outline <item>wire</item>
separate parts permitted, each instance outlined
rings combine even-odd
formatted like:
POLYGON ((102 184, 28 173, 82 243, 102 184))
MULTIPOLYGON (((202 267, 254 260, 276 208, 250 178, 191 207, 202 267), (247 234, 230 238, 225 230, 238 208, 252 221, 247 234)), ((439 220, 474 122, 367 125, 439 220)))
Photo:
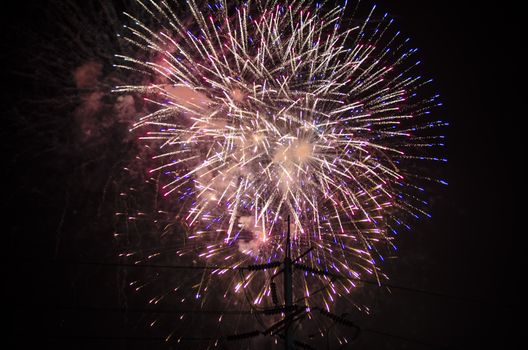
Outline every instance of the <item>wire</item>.
POLYGON ((173 269, 186 269, 193 270, 191 269, 204 270, 235 270, 233 271, 242 270, 251 270, 251 267, 241 266, 242 267, 224 266, 218 266, 196 265, 173 265, 151 264, 136 264, 132 263, 112 262, 81 261, 65 260, 54 260, 50 263, 61 265, 78 265, 95 266, 118 267, 148 268, 173 269))
POLYGON ((55 309, 62 310, 79 310, 84 311, 107 312, 137 313, 171 314, 205 314, 230 315, 228 314, 237 315, 251 315, 259 313, 264 315, 264 311, 254 310, 221 310, 209 309, 211 310, 203 309, 165 309, 143 308, 114 307, 91 306, 87 305, 58 305, 55 309))
MULTIPOLYGON (((84 340, 111 340, 119 341, 123 340, 126 341, 130 340, 139 341, 157 341, 165 343, 168 342, 165 338, 157 337, 123 336, 103 336, 81 335, 55 335, 53 336, 49 336, 49 339, 61 339, 84 340)), ((205 337, 178 337, 177 339, 181 341, 209 341, 218 340, 221 338, 205 337)))
MULTIPOLYGON (((157 337, 122 336, 104 336, 82 335, 55 335, 53 336, 49 336, 49 339, 94 340, 123 341, 154 341, 166 343, 167 341, 165 338, 157 337)), ((443 349, 447 350, 452 348, 441 345, 432 344, 421 340, 389 333, 373 329, 364 329, 361 331, 375 334, 402 341, 429 347, 435 349, 443 349)), ((223 337, 177 337, 178 341, 198 341, 207 342, 219 340, 223 337)))
POLYGON ((432 348, 441 349, 452 349, 452 348, 442 345, 440 345, 434 344, 417 339, 413 338, 410 338, 394 334, 388 333, 387 332, 373 329, 363 329, 364 328, 361 329, 363 333, 370 333, 380 335, 391 338, 422 345, 432 348))
MULTIPOLYGON (((95 266, 118 267, 145 268, 159 269, 204 270, 231 270, 235 271, 240 270, 250 270, 251 268, 244 266, 232 267, 234 266, 216 266, 194 265, 172 265, 150 264, 138 264, 115 262, 97 262, 65 260, 54 260, 50 263, 61 265, 76 265, 95 266)), ((338 275, 332 275, 338 278, 350 280, 363 283, 369 285, 403 291, 422 294, 437 297, 456 300, 476 304, 484 304, 493 305, 500 308, 507 309, 512 308, 513 305, 499 303, 486 300, 454 295, 421 289, 368 280, 346 276, 338 275)))

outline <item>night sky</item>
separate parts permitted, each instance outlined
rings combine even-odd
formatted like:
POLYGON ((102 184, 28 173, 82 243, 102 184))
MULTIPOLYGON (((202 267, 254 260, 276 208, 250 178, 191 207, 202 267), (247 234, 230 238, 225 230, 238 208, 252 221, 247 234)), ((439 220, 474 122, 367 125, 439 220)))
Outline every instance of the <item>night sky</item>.
MULTIPOLYGON (((83 35, 68 38, 61 35, 61 13, 53 1, 19 3, 12 9, 2 11, 2 107, 3 188, 3 212, 8 234, 3 248, 7 253, 7 277, 2 285, 10 292, 5 301, 11 308, 6 321, 10 327, 10 349, 23 349, 47 343, 57 349, 190 349, 207 347, 201 342, 163 343, 167 329, 147 327, 151 316, 140 310, 147 308, 145 297, 135 296, 123 283, 128 275, 157 271, 140 271, 116 265, 119 248, 114 244, 116 196, 118 189, 115 179, 133 144, 127 137, 125 124, 103 119, 96 122, 106 127, 96 132, 73 112, 77 92, 72 77, 76 58, 88 57, 91 52, 71 54, 72 43, 83 35)), ((446 156, 450 160, 438 173, 449 181, 449 186, 434 188, 430 194, 432 219, 417 222, 412 231, 400 234, 397 239, 399 258, 384 262, 384 270, 390 277, 391 290, 365 285, 357 298, 372 308, 371 316, 355 312, 350 318, 364 330, 357 340, 343 349, 463 349, 491 344, 497 348, 508 348, 514 335, 512 313, 520 298, 518 267, 512 245, 514 214, 513 187, 516 182, 508 155, 513 147, 514 124, 506 100, 512 89, 504 77, 507 58, 506 10, 499 4, 492 8, 481 7, 481 2, 377 1, 378 6, 396 19, 398 27, 418 48, 424 74, 434 78, 434 87, 442 96, 443 107, 435 111, 438 118, 448 121, 446 156)), ((187 315, 196 326, 194 335, 211 336, 216 330, 199 328, 217 315, 187 315)), ((167 311, 163 316, 178 336, 178 314, 167 311)), ((226 343, 225 348, 261 348, 263 343, 226 343)))

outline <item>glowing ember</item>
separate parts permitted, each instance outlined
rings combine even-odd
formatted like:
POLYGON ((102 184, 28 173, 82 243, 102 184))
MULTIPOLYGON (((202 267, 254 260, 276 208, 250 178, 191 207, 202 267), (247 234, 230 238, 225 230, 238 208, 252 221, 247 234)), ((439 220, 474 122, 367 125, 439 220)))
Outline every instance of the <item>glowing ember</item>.
MULTIPOLYGON (((391 245, 392 234, 407 226, 406 217, 426 215, 420 181, 432 181, 416 167, 417 161, 444 160, 428 154, 443 142, 434 129, 445 123, 428 120, 429 109, 437 104, 437 96, 427 99, 417 97, 416 91, 428 82, 414 75, 417 63, 410 58, 416 50, 407 48, 404 41, 390 29, 392 21, 385 17, 370 24, 372 13, 355 27, 341 28, 344 7, 313 6, 309 1, 295 0, 284 5, 277 1, 253 1, 234 7, 222 1, 203 6, 187 2, 194 24, 184 24, 165 1, 143 2, 138 0, 158 24, 150 28, 130 14, 133 23, 124 37, 141 49, 141 60, 119 54, 120 67, 149 77, 145 84, 118 86, 114 91, 141 94, 152 104, 152 112, 139 120, 133 128, 153 149, 151 173, 162 174, 162 190, 166 200, 181 203, 184 224, 189 228, 188 240, 196 240, 192 247, 182 246, 178 254, 194 254, 220 265, 240 266, 249 263, 263 263, 282 258, 286 228, 285 219, 290 214, 292 221, 292 256, 299 256, 310 247, 315 248, 298 262, 351 277, 379 273, 376 261, 383 253, 380 248, 391 245)), ((351 281, 341 280, 329 284, 324 293, 318 294, 327 306, 338 295, 350 293, 354 286, 351 281)), ((327 277, 298 274, 298 282, 308 298, 318 283, 330 283, 327 277)), ((232 285, 235 291, 246 288, 256 274, 252 274, 244 281, 232 285)), ((261 280, 258 301, 268 291, 261 280)))

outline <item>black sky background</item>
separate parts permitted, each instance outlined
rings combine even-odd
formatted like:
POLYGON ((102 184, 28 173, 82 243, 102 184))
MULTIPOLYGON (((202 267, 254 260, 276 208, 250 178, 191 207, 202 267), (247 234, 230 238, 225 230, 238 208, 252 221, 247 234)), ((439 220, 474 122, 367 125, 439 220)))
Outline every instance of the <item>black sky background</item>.
MULTIPOLYGON (((394 289, 390 293, 383 289, 371 291, 366 302, 374 308, 371 316, 357 316, 357 322, 366 330, 349 349, 425 349, 436 348, 471 349, 490 344, 497 349, 509 348, 516 334, 513 329, 513 310, 519 307, 521 291, 517 260, 513 252, 514 190, 515 181, 508 157, 512 152, 515 127, 508 107, 512 88, 504 72, 509 65, 508 40, 515 31, 505 24, 510 21, 502 4, 487 7, 484 2, 424 1, 377 1, 378 6, 396 18, 398 26, 420 50, 423 71, 435 79, 435 89, 441 93, 444 106, 435 113, 448 122, 446 155, 449 160, 445 171, 449 186, 436 190, 431 211, 434 218, 418 223, 412 232, 403 234, 397 240, 400 258, 387 263, 385 269, 391 278, 391 284, 441 294, 437 295, 394 289)), ((53 28, 41 15, 42 2, 37 6, 25 1, 2 13, 2 75, 3 119, 1 132, 3 143, 3 204, 8 233, 3 240, 8 277, 2 279, 9 295, 4 302, 10 306, 9 325, 11 349, 24 349, 48 343, 54 348, 87 349, 160 349, 168 347, 154 340, 159 334, 146 332, 136 314, 90 310, 65 310, 63 306, 120 307, 117 301, 122 292, 116 267, 57 264, 56 260, 113 262, 117 250, 111 243, 112 226, 98 216, 113 206, 104 195, 107 182, 98 175, 113 171, 112 167, 122 154, 94 157, 99 148, 87 151, 71 140, 76 137, 71 122, 54 122, 61 116, 35 122, 36 111, 30 101, 41 100, 54 92, 45 89, 49 84, 24 73, 35 57, 27 57, 32 47, 38 47, 38 36, 26 34, 53 28), (55 145, 77 145, 68 151, 57 149, 55 145), (55 133, 42 132, 55 125, 61 130, 55 133), (134 336, 143 337, 135 340, 125 339, 134 336)), ((118 147, 110 141, 97 147, 118 147)), ((131 308, 143 307, 138 301, 131 308)))

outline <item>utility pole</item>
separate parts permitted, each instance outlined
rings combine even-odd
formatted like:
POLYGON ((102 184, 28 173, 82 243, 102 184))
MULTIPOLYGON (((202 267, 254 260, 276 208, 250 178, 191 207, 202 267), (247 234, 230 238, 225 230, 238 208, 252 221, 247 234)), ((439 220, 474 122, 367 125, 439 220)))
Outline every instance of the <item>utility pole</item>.
MULTIPOLYGON (((287 320, 292 313, 293 305, 293 288, 292 281, 293 269, 291 255, 291 247, 290 224, 290 216, 288 215, 287 225, 288 224, 287 230, 287 234, 285 256, 283 263, 284 267, 284 284, 285 317, 287 320)), ((294 350, 293 323, 290 319, 285 326, 285 350, 294 350)))
POLYGON ((294 339, 294 325, 296 321, 308 312, 318 311, 324 316, 335 322, 355 329, 353 340, 359 336, 360 328, 351 321, 342 316, 334 314, 322 308, 317 307, 313 307, 308 311, 303 307, 299 307, 293 303, 293 268, 315 274, 327 276, 334 278, 341 277, 326 271, 328 270, 305 265, 297 262, 302 258, 313 250, 312 246, 302 254, 294 259, 292 259, 291 246, 290 217, 288 214, 287 225, 288 223, 284 259, 281 261, 274 261, 266 264, 250 265, 246 267, 251 271, 274 269, 282 265, 282 269, 271 277, 270 287, 273 300, 277 307, 268 310, 264 310, 264 314, 272 315, 273 314, 283 313, 284 317, 264 331, 255 331, 228 336, 226 340, 234 340, 254 337, 260 334, 267 336, 271 335, 277 336, 280 332, 285 344, 284 350, 294 350, 296 345, 309 349, 314 349, 308 345, 294 339), (283 285, 284 305, 280 305, 277 296, 275 286, 273 279, 281 273, 283 273, 283 285))

